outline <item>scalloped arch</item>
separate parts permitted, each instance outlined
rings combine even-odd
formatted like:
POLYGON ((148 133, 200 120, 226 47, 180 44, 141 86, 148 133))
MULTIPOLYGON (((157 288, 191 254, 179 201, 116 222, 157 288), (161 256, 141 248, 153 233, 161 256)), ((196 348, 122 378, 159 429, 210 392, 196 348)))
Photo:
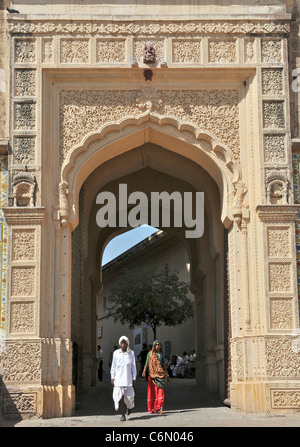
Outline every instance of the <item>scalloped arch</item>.
POLYGON ((222 221, 228 216, 228 196, 232 191, 233 185, 241 180, 241 170, 239 164, 235 161, 232 151, 221 143, 215 135, 188 122, 181 121, 171 116, 162 117, 152 113, 148 112, 138 117, 130 117, 114 122, 106 123, 96 132, 87 134, 78 146, 69 151, 61 169, 61 184, 68 184, 67 208, 60 203, 60 209, 64 209, 64 215, 67 220, 72 222, 74 228, 78 222, 78 197, 81 186, 90 173, 99 165, 125 152, 148 142, 152 142, 172 151, 191 159, 204 168, 216 181, 219 187, 223 203, 222 210, 222 221))

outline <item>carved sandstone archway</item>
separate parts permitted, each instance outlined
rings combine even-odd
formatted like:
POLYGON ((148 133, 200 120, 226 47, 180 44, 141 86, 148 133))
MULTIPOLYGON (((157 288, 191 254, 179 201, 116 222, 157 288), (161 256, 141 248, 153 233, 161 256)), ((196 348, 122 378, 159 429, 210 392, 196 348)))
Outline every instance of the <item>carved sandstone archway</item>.
POLYGON ((222 222, 228 227, 233 219, 232 208, 241 213, 242 196, 244 189, 241 177, 241 168, 235 161, 231 150, 220 143, 218 139, 210 132, 199 129, 195 125, 178 120, 173 117, 162 117, 148 112, 138 118, 127 118, 114 123, 109 123, 102 127, 99 132, 86 135, 81 145, 74 148, 69 152, 62 166, 61 175, 59 209, 59 216, 62 224, 66 225, 68 220, 74 229, 78 222, 78 198, 81 185, 95 167, 118 155, 147 142, 158 144, 171 151, 179 153, 200 165, 214 178, 218 185, 222 199, 222 222), (70 204, 74 204, 73 208, 70 204))

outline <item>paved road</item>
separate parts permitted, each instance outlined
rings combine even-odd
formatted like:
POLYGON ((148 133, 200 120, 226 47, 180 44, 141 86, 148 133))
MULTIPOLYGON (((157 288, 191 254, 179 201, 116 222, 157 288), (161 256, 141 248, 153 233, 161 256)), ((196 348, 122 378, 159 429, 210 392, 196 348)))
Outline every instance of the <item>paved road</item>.
POLYGON ((165 415, 153 415, 147 413, 146 402, 147 382, 140 377, 137 382, 136 389, 135 409, 125 422, 120 422, 120 415, 115 412, 112 399, 112 388, 107 378, 102 382, 98 382, 97 386, 89 394, 84 396, 81 406, 76 411, 75 415, 70 417, 47 419, 33 419, 11 422, 1 421, 0 426, 5 427, 11 426, 16 427, 103 427, 108 430, 122 428, 130 429, 146 427, 160 429, 179 427, 183 429, 189 427, 300 427, 300 416, 254 415, 234 411, 220 403, 215 395, 206 394, 202 389, 198 387, 193 379, 171 379, 166 391, 165 408, 165 415))

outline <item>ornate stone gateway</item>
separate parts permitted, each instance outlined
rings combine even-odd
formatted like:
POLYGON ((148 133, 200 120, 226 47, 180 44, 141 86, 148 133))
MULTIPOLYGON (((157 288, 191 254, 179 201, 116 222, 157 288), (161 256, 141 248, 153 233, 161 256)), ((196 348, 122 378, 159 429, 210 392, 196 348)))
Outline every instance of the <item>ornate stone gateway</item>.
MULTIPOLYGON (((220 222, 228 231, 228 257, 231 331, 230 336, 231 367, 230 400, 232 408, 248 412, 291 413, 298 411, 300 399, 299 336, 295 228, 298 207, 293 198, 290 133, 287 41, 290 17, 281 9, 258 5, 255 14, 244 16, 239 12, 220 16, 208 15, 202 18, 200 5, 191 9, 187 1, 175 3, 173 17, 161 6, 161 18, 155 21, 148 7, 125 13, 120 6, 110 10, 108 5, 100 18, 92 7, 87 17, 77 4, 76 15, 56 15, 56 5, 52 5, 46 17, 38 7, 34 16, 24 4, 19 7, 21 14, 8 15, 11 55, 9 189, 10 202, 4 210, 8 231, 7 290, 5 332, 1 352, 2 394, 2 411, 5 416, 18 413, 50 417, 73 414, 75 402, 75 391, 72 379, 72 353, 74 349, 71 327, 76 308, 72 296, 74 276, 74 237, 80 217, 88 215, 80 209, 80 189, 96 169, 146 144, 155 145, 198 166, 213 180, 218 191, 220 206, 215 209, 213 196, 207 191, 207 202, 212 222, 220 222), (189 8, 186 17, 180 8, 189 8)), ((221 351, 224 340, 203 354, 215 361, 221 351)), ((114 171, 105 172, 98 188, 119 177, 114 171)), ((86 358, 82 361, 92 378, 94 363, 86 358)), ((83 247, 81 264, 89 263, 83 247)), ((195 186, 198 180, 195 175, 188 180, 195 186)), ((197 273, 199 259, 191 267, 197 273)))

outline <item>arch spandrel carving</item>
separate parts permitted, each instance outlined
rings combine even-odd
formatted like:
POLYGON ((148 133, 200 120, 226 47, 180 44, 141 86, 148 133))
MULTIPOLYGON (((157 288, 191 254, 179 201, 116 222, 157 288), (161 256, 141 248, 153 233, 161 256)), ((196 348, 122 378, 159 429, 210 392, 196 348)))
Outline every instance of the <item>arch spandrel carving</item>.
MULTIPOLYGON (((97 134, 88 134, 85 138, 84 143, 70 151, 61 169, 60 197, 59 202, 59 213, 62 225, 66 225, 68 220, 74 229, 78 222, 78 210, 68 205, 68 201, 73 204, 78 202, 78 195, 82 183, 99 163, 103 163, 111 158, 137 146, 129 142, 128 146, 124 145, 124 140, 134 140, 139 133, 142 138, 141 142, 151 142, 158 143, 157 139, 164 139, 170 150, 176 152, 176 145, 172 145, 172 141, 180 141, 186 146, 185 150, 190 152, 188 156, 207 170, 217 182, 223 199, 222 220, 226 226, 228 222, 233 220, 231 209, 234 205, 237 213, 236 197, 241 188, 239 185, 242 177, 240 165, 236 161, 231 150, 221 144, 211 132, 200 129, 190 123, 179 121, 172 117, 160 117, 148 112, 139 118, 130 117, 121 121, 104 125, 97 134)), ((242 205, 242 200, 240 197, 239 202, 240 207, 237 211, 241 213, 242 205)))

